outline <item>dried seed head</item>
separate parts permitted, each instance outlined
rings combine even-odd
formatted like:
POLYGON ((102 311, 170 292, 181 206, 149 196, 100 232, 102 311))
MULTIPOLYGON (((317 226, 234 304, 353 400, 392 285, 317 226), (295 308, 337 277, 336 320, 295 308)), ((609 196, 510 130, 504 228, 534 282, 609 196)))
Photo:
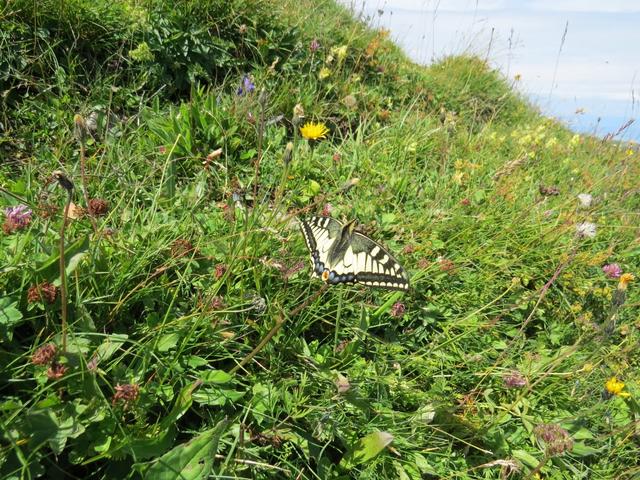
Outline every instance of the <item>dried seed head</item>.
POLYGON ((403 317, 406 311, 406 307, 403 303, 398 302, 394 303, 391 308, 390 313, 391 317, 399 318, 403 317))
POLYGON ((534 428, 534 432, 537 436, 539 440, 543 442, 547 453, 552 456, 560 455, 566 451, 570 451, 573 446, 573 442, 568 432, 558 424, 550 424, 541 424, 534 428))
POLYGON ((228 266, 225 264, 217 264, 215 267, 214 277, 215 275, 216 280, 220 279, 226 272, 228 270, 228 266))
POLYGON ((41 283, 30 287, 27 293, 27 299, 28 303, 34 303, 41 302, 49 304, 55 303, 57 295, 57 290, 58 290, 56 286, 46 281, 41 283))
POLYGON ((98 216, 103 216, 108 212, 109 208, 108 203, 106 200, 99 198, 94 198, 89 200, 88 210, 91 215, 98 216))
POLYGON ((53 179, 57 180, 61 187, 65 189, 69 193, 73 191, 74 185, 73 183, 62 170, 55 170, 52 174, 53 179))
POLYGON ((194 247, 191 242, 185 239, 178 239, 173 242, 171 249, 171 256, 175 258, 179 258, 189 254, 194 251, 194 247))
POLYGON ((57 362, 54 362, 47 371, 47 377, 51 380, 55 380, 63 377, 67 370, 67 367, 57 362))
POLYGON ((521 388, 527 385, 527 378, 518 371, 513 371, 508 373, 503 376, 503 380, 505 387, 510 388, 521 388))
POLYGON ((34 353, 32 357, 32 364, 37 365, 47 365, 51 363, 55 358, 57 353, 57 349, 55 345, 51 343, 45 345, 38 348, 34 353))
POLYGON ((283 162, 285 166, 285 167, 289 165, 291 161, 292 158, 293 144, 292 142, 288 142, 285 148, 285 150, 283 156, 283 162))
POLYGON ((122 385, 118 384, 115 388, 116 393, 112 396, 112 405, 122 400, 127 406, 133 402, 138 398, 140 390, 139 386, 136 384, 128 384, 122 385))
POLYGON ((78 141, 78 142, 83 143, 85 142, 87 136, 87 132, 88 132, 86 123, 84 119, 81 115, 77 114, 74 117, 74 135, 78 141))
POLYGON ((294 106, 293 111, 292 123, 293 123, 295 127, 297 127, 305 117, 305 113, 303 107, 300 103, 299 103, 294 106))

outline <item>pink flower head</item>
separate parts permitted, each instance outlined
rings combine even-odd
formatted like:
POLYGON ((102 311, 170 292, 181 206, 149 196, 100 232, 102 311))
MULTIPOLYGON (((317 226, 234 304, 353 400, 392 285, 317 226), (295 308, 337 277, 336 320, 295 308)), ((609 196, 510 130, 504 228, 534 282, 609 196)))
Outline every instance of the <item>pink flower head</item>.
POLYGON ((603 265, 602 270, 608 278, 615 279, 619 278, 622 274, 622 270, 620 266, 616 263, 612 263, 612 264, 603 265))
POLYGON ((4 209, 4 213, 8 221, 14 224, 18 228, 23 228, 27 226, 31 220, 31 215, 33 212, 25 205, 17 205, 14 207, 8 207, 4 209))
POLYGON ((390 314, 392 317, 401 318, 404 314, 406 310, 406 306, 400 302, 396 302, 391 308, 390 314))
POLYGON ((317 39, 313 39, 310 43, 309 48, 311 52, 315 52, 319 50, 320 48, 320 44, 317 39))
POLYGON ((321 215, 326 217, 330 216, 333 209, 333 207, 330 203, 326 203, 323 208, 321 215))
POLYGON ((513 371, 508 373, 503 376, 503 380, 505 387, 510 388, 521 388, 527 385, 527 379, 519 371, 513 371))
POLYGON ((27 227, 31 221, 32 211, 25 205, 20 204, 20 205, 5 208, 5 230, 9 233, 27 227))

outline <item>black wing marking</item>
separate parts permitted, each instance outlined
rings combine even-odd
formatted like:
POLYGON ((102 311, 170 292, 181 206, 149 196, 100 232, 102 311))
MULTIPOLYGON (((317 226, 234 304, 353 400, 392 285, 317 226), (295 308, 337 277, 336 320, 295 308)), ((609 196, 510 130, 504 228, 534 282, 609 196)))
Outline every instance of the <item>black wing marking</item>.
POLYGON ((328 267, 328 255, 332 245, 338 237, 342 228, 342 224, 336 220, 328 217, 312 217, 308 219, 300 219, 301 229, 311 256, 311 264, 315 274, 321 276, 323 271, 328 267))

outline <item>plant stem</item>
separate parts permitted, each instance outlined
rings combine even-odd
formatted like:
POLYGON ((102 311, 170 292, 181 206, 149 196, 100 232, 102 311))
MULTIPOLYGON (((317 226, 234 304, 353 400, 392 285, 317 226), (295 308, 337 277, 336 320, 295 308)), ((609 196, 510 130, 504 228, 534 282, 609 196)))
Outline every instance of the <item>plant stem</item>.
POLYGON ((61 318, 62 340, 62 348, 63 354, 67 349, 67 293, 66 282, 65 259, 65 232, 68 214, 72 198, 72 190, 67 190, 68 196, 64 211, 60 233, 59 248, 59 272, 61 284, 60 286, 61 298, 61 318))
POLYGON ((260 110, 260 115, 258 123, 258 148, 257 157, 255 165, 254 186, 253 193, 254 209, 257 201, 260 165, 263 152, 263 141, 265 118, 264 118, 266 99, 266 91, 263 89, 260 94, 259 98, 260 110))
POLYGON ((95 233, 97 234, 98 230, 96 221, 90 208, 89 201, 87 184, 86 171, 85 147, 84 143, 84 139, 80 139, 80 165, 83 195, 85 203, 87 213, 92 224, 95 233))

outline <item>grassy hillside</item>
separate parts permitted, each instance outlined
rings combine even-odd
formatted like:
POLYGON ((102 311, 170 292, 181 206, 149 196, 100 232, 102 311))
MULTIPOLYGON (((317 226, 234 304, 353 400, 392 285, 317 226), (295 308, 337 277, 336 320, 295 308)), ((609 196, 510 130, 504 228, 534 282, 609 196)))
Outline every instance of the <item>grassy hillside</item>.
POLYGON ((639 151, 619 142, 576 135, 530 108, 501 76, 478 58, 451 57, 425 68, 409 62, 383 31, 369 30, 332 2, 191 0, 169 7, 163 2, 13 1, 0 5, 0 196, 4 212, 0 254, 0 468, 1 478, 334 478, 469 479, 534 478, 577 479, 638 478, 640 433, 638 288, 632 276, 639 271, 639 151), (411 288, 407 294, 347 285, 326 288, 311 276, 308 253, 295 218, 322 213, 341 220, 358 219, 359 229, 389 248, 410 273, 411 288), (308 121, 328 128, 325 137, 308 140, 308 121))

